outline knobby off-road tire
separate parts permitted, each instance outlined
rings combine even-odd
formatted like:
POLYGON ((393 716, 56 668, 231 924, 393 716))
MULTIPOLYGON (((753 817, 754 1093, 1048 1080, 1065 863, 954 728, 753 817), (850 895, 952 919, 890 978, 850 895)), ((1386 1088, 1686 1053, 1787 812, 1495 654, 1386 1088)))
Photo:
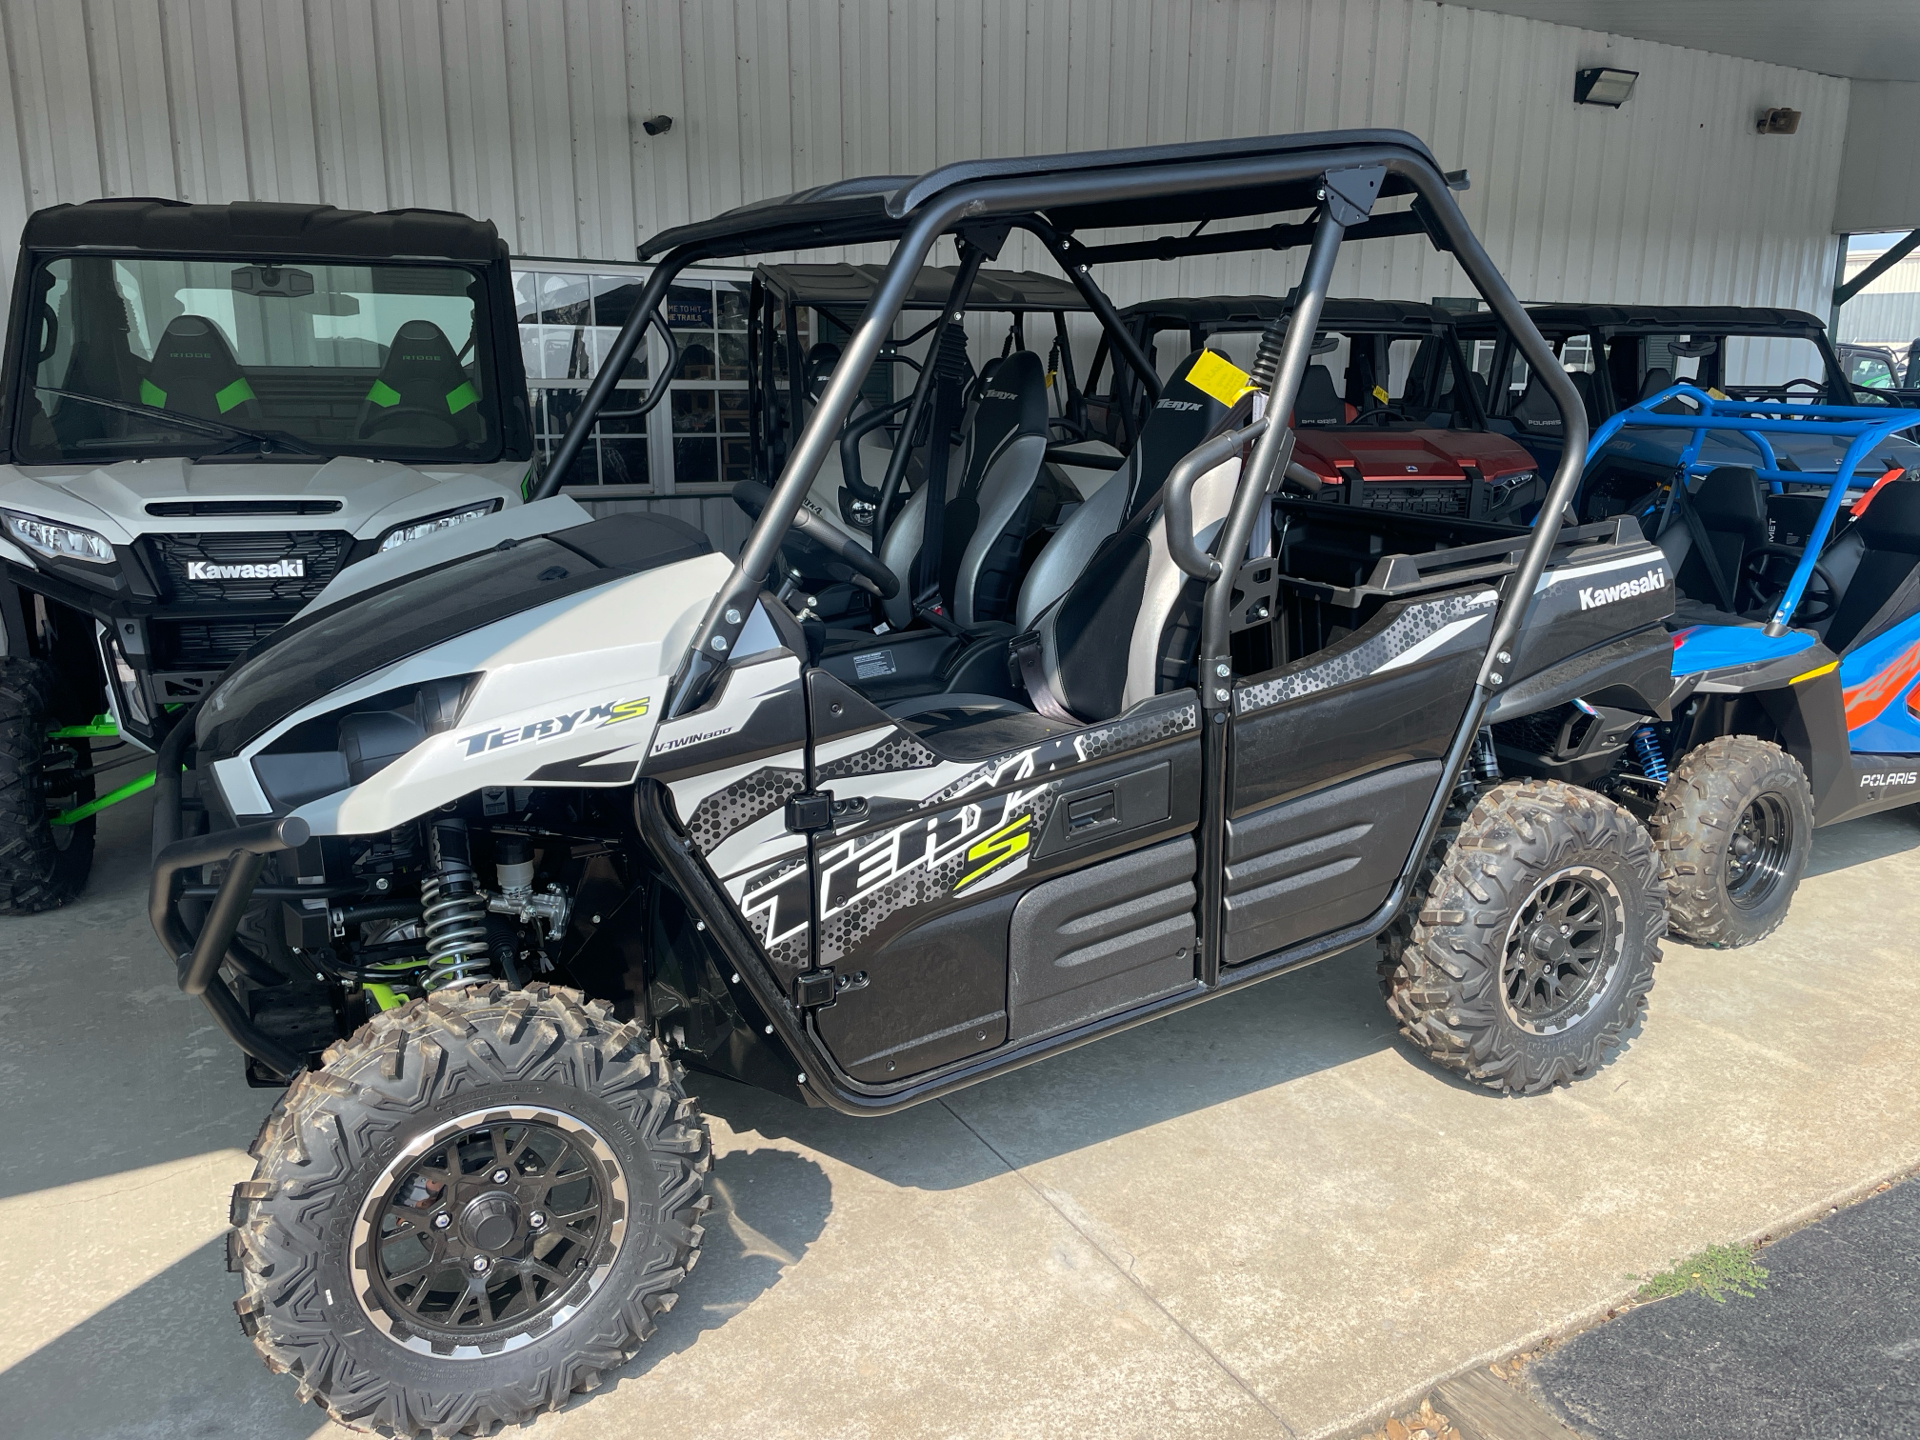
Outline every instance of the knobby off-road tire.
POLYGON ((255 1140, 256 1173, 234 1191, 228 1262, 244 1276, 240 1321, 271 1369, 295 1375, 301 1398, 317 1400, 338 1422, 410 1436, 480 1434, 560 1406, 630 1358, 671 1304, 700 1247, 710 1149, 704 1123, 657 1040, 570 989, 492 983, 434 995, 380 1015, 326 1052, 321 1069, 297 1076, 255 1140))
POLYGON ((1669 892, 1668 910, 1673 933, 1697 944, 1726 949, 1752 944, 1770 934, 1785 918, 1810 857, 1813 829, 1813 802, 1809 783, 1800 764, 1777 745, 1749 736, 1725 736, 1706 742, 1686 754, 1669 778, 1651 826, 1669 892))
POLYGON ((1532 1095, 1597 1070, 1643 1013, 1666 924, 1664 888, 1646 831, 1627 811, 1598 794, 1556 782, 1528 780, 1501 784, 1483 794, 1459 826, 1431 855, 1421 888, 1382 939, 1381 984, 1402 1036, 1436 1063, 1490 1088, 1532 1095))
MULTIPOLYGON (((60 828, 50 825, 49 782, 70 769, 86 769, 88 750, 86 741, 50 743, 47 738, 55 676, 50 666, 36 658, 0 657, 0 913, 29 914, 56 908, 77 897, 87 882, 94 854, 96 823, 94 816, 60 828), (66 758, 56 752, 69 747, 72 751, 72 766, 48 764, 66 758)), ((93 797, 91 777, 56 785, 73 802, 93 797)))

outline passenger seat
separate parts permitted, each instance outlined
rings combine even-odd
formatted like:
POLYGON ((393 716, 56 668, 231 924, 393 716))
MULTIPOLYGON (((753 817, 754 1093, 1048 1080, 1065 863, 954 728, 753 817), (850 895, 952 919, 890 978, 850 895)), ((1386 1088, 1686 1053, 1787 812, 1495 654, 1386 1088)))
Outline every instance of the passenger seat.
POLYGON ((484 438, 484 425, 477 392, 442 329, 429 320, 406 320, 398 327, 386 361, 363 401, 354 435, 363 440, 379 437, 400 443, 429 446, 447 443, 470 444, 484 438), (382 416, 392 413, 392 422, 382 425, 382 416))
POLYGON ((1655 541, 1672 565, 1679 601, 1672 624, 1725 623, 1737 614, 1741 576, 1748 553, 1768 542, 1766 489, 1751 468, 1721 465, 1708 473, 1694 491, 1675 494, 1671 513, 1655 541))
POLYGON ((1835 583, 1844 587, 1831 616, 1808 627, 1820 632, 1827 647, 1842 654, 1874 638, 1891 624, 1920 611, 1920 481, 1905 479, 1885 485, 1837 544, 1857 551, 1846 579, 1835 573, 1835 583))
POLYGON ((139 389, 140 403, 210 420, 226 419, 242 425, 256 424, 259 418, 254 392, 220 330, 209 318, 185 313, 169 322, 155 347, 155 353, 139 389))

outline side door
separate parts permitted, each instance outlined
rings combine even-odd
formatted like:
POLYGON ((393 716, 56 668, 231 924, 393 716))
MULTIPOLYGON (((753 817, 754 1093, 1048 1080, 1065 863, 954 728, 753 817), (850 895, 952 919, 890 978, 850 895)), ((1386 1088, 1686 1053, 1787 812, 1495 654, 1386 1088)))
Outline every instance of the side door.
POLYGON ((985 714, 975 722, 944 711, 903 725, 825 670, 808 672, 813 787, 832 794, 832 826, 811 836, 815 958, 836 977, 833 1002, 811 1011, 817 1032, 839 1065, 856 1080, 879 1084, 1064 1029, 1195 985, 1195 831, 1199 807, 1199 707, 1192 691, 1154 697, 1113 722, 1076 728, 1027 713, 985 714))
POLYGON ((1491 631, 1498 596, 1485 585, 1435 595, 1390 600, 1341 638, 1288 664, 1238 680, 1230 719, 1220 957, 1223 968, 1241 964, 1362 920, 1384 900, 1410 853, 1423 816, 1444 777, 1442 759, 1464 712, 1476 668, 1491 631))

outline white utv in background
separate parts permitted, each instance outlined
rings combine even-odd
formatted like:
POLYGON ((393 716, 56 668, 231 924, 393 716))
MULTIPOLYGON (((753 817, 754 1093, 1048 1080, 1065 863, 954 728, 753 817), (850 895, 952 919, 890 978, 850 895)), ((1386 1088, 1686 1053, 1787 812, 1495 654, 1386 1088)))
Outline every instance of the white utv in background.
POLYGON ((506 249, 492 224, 441 211, 354 212, 324 206, 127 199, 55 207, 32 215, 22 233, 0 390, 0 912, 34 912, 69 901, 87 882, 96 811, 151 785, 151 770, 124 771, 104 794, 95 774, 140 761, 231 663, 290 618, 349 563, 520 502, 533 451, 506 249))

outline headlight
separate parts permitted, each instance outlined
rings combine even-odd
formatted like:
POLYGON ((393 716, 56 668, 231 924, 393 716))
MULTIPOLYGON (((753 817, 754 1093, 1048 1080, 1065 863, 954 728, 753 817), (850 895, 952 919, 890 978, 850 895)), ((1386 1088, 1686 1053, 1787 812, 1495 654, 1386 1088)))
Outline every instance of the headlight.
POLYGON ((101 564, 114 564, 116 558, 111 545, 104 537, 94 532, 27 514, 10 511, 0 511, 7 533, 33 551, 50 558, 66 558, 101 564))
POLYGON ((379 550, 383 553, 397 547, 492 513, 499 508, 500 501, 496 499, 404 524, 389 531, 381 539, 379 550))

